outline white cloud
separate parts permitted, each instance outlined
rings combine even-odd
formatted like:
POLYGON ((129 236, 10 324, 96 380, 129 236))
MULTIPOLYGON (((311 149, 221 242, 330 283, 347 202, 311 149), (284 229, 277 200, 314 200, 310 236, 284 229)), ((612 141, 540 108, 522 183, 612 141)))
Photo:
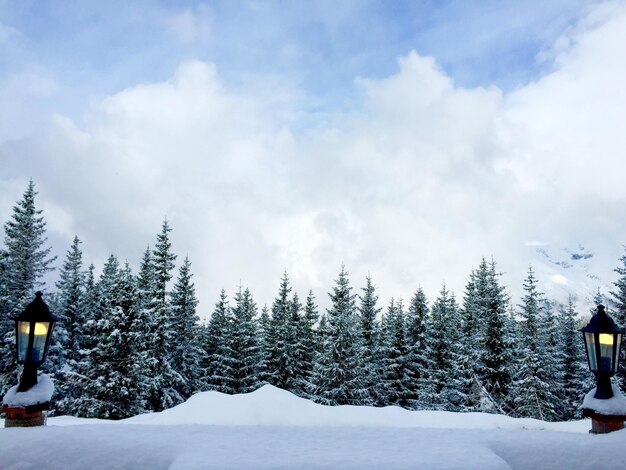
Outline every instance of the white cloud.
POLYGON ((208 10, 204 7, 199 7, 195 9, 187 9, 181 12, 164 17, 164 23, 169 30, 183 43, 191 43, 199 39, 208 39, 210 36, 210 18, 208 10))
MULTIPOLYGON (((528 265, 528 239, 552 246, 575 246, 579 243, 610 251, 617 260, 626 227, 623 220, 625 124, 620 118, 626 103, 623 86, 626 81, 626 10, 623 5, 606 4, 591 12, 599 19, 571 30, 559 43, 554 72, 508 95, 495 88, 460 89, 431 59, 412 52, 399 59, 397 73, 383 79, 357 79, 362 106, 348 114, 331 116, 312 130, 296 133, 290 129, 312 117, 289 98, 273 107, 272 95, 282 93, 272 88, 233 92, 222 80, 214 64, 198 61, 183 62, 171 79, 158 83, 140 84, 100 100, 89 109, 84 126, 58 116, 53 119, 44 135, 2 146, 4 181, 15 181, 29 169, 49 207, 65 209, 50 227, 70 245, 69 233, 79 231, 87 257, 103 260, 110 249, 136 263, 147 243, 152 243, 164 215, 172 222, 175 252, 192 258, 203 314, 208 313, 222 286, 232 293, 240 281, 254 290, 261 305, 272 301, 283 269, 289 271, 301 296, 312 287, 323 305, 341 264, 345 263, 357 288, 369 270, 380 289, 382 300, 409 295, 419 284, 434 298, 443 280, 460 296, 470 268, 493 254, 511 287, 518 292, 528 265)), ((193 34, 193 14, 185 11, 175 27, 193 34)))

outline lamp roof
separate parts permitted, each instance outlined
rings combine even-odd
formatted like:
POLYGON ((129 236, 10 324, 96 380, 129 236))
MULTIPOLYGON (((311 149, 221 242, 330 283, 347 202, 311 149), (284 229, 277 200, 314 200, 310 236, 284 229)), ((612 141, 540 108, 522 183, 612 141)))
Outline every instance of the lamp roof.
POLYGON ((594 314, 588 324, 579 331, 583 332, 612 333, 619 333, 624 334, 624 329, 617 326, 613 319, 606 313, 605 305, 598 305, 596 314, 594 314))
POLYGON ((16 321, 45 322, 55 322, 59 320, 51 313, 49 308, 42 298, 43 294, 40 290, 35 293, 35 299, 25 307, 24 311, 15 318, 16 321))

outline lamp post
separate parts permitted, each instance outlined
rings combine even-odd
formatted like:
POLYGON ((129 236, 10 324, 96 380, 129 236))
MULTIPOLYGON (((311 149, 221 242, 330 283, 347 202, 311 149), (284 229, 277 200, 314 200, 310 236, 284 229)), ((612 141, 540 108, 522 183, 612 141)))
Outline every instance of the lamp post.
POLYGON ((592 398, 590 391, 583 404, 583 415, 592 418, 592 433, 606 433, 623 428, 626 417, 626 401, 622 395, 616 396, 613 390, 611 379, 618 369, 620 356, 621 343, 624 330, 616 325, 614 321, 607 313, 604 305, 598 305, 597 311, 587 325, 580 330, 583 334, 589 367, 596 377, 596 388, 592 398))
POLYGON ((49 401, 52 396, 54 387, 49 377, 43 375, 39 384, 36 371, 46 358, 54 325, 57 320, 51 313, 47 304, 43 301, 41 292, 36 292, 34 300, 15 318, 16 336, 17 362, 23 365, 23 371, 18 385, 10 389, 3 398, 3 410, 6 414, 5 427, 17 427, 36 426, 44 424, 44 417, 42 411, 49 408, 49 401))

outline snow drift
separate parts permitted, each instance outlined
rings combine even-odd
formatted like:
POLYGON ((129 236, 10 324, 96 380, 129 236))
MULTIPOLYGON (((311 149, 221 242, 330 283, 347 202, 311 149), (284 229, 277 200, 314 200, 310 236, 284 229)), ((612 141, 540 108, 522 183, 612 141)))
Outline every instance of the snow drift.
POLYGON ((477 413, 466 414, 431 411, 409 411, 396 407, 377 408, 349 406, 329 407, 313 403, 269 385, 249 394, 227 395, 215 392, 199 393, 183 404, 159 413, 145 414, 117 422, 66 417, 50 418, 48 427, 25 429, 0 429, 0 469, 79 470, 130 469, 173 470, 301 468, 382 469, 527 469, 596 468, 600 461, 603 468, 624 469, 622 450, 626 442, 626 430, 600 436, 589 435, 590 422, 552 423, 477 413))
POLYGON ((379 408, 360 406, 327 406, 318 404, 271 385, 266 385, 255 391, 247 394, 231 395, 215 392, 206 392, 198 393, 182 404, 162 412, 144 414, 123 420, 124 423, 159 425, 233 425, 260 426, 289 426, 308 427, 312 426, 385 427, 404 427, 478 429, 551 429, 563 431, 588 432, 588 425, 583 421, 560 423, 550 423, 528 418, 511 418, 506 416, 483 413, 458 413, 442 411, 411 411, 395 406, 379 408))

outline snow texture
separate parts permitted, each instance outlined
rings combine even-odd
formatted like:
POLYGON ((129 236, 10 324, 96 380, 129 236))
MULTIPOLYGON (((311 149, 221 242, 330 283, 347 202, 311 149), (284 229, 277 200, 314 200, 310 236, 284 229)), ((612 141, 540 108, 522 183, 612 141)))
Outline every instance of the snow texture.
POLYGON ((25 392, 17 392, 18 385, 14 386, 8 390, 3 399, 3 404, 12 407, 23 407, 43 403, 50 401, 54 392, 54 384, 48 375, 43 374, 38 377, 38 383, 25 392))
POLYGON ((583 402, 583 408, 592 410, 599 414, 606 415, 626 415, 626 397, 624 397, 620 390, 616 385, 612 384, 612 388, 614 396, 609 399, 599 399, 593 398, 596 392, 596 388, 587 393, 583 402))
POLYGON ((597 468, 598 462, 602 462, 602 468, 623 468, 622 450, 626 442, 626 431, 620 431, 602 436, 589 435, 590 422, 546 423, 531 419, 517 419, 489 414, 409 411, 396 407, 379 408, 350 406, 330 407, 318 405, 271 386, 266 386, 250 394, 226 395, 215 392, 200 393, 181 405, 163 412, 143 415, 120 421, 91 420, 66 417, 50 418, 46 428, 18 429, 0 429, 0 469, 87 469, 148 469, 167 470, 300 468, 383 469, 534 469, 597 468))

